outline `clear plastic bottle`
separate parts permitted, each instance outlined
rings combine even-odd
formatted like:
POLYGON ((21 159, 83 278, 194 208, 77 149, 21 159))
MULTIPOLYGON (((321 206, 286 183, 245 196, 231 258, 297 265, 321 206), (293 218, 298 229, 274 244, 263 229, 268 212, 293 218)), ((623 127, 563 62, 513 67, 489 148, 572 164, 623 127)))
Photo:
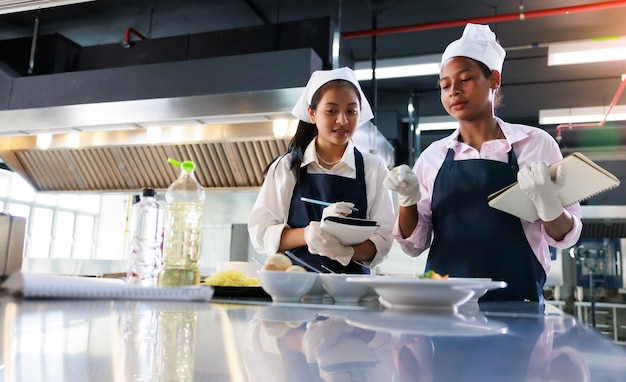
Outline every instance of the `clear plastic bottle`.
POLYGON ((170 158, 168 161, 181 169, 180 175, 168 188, 165 195, 166 205, 164 219, 163 264, 158 280, 158 286, 175 286, 200 284, 200 273, 198 265, 200 250, 204 205, 206 194, 203 188, 194 176, 195 164, 190 161, 179 162, 170 158))
POLYGON ((161 212, 160 207, 156 199, 156 191, 151 188, 144 188, 137 202, 132 205, 130 217, 130 240, 128 262, 127 283, 138 284, 148 286, 156 286, 158 274, 160 269, 161 261, 161 212))

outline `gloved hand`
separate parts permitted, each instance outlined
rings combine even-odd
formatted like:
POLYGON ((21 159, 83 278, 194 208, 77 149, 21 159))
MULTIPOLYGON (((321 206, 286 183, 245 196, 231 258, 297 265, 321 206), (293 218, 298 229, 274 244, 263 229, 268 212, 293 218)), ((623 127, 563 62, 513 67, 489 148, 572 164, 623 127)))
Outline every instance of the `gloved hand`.
POLYGON ((410 167, 406 165, 400 165, 391 170, 384 181, 384 186, 397 193, 400 206, 409 206, 417 204, 420 198, 420 194, 419 183, 417 177, 410 167))
POLYGON ((517 176, 520 189, 532 200, 536 207, 541 221, 550 221, 554 220, 562 214, 564 209, 558 195, 559 190, 563 187, 565 175, 560 165, 556 170, 556 179, 552 181, 547 163, 542 161, 536 161, 520 169, 517 176))
POLYGON ((307 322, 306 329, 303 338, 303 351, 306 356, 308 362, 315 362, 320 353, 323 353, 336 344, 340 337, 346 334, 352 333, 354 328, 348 324, 342 319, 331 317, 327 319, 311 321, 307 322))
POLYGON ((348 265, 354 254, 354 250, 351 246, 347 246, 340 243, 338 239, 334 236, 321 230, 320 226, 320 222, 312 221, 305 229, 304 234, 305 240, 307 244, 309 252, 325 256, 337 261, 345 266, 348 265))
POLYGON ((351 207, 352 209, 355 204, 348 202, 336 202, 327 207, 323 208, 322 216, 321 220, 323 221, 326 217, 331 216, 335 216, 344 217, 352 213, 351 207))

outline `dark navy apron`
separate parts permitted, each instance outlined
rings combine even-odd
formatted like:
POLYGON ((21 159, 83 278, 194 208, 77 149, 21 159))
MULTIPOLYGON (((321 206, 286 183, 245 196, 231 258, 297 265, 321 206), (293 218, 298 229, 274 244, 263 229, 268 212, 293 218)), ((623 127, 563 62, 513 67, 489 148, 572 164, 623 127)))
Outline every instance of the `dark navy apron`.
MULTIPOLYGON (((366 218, 367 202, 363 157, 358 150, 354 148, 356 172, 356 179, 336 175, 322 174, 309 174, 306 166, 300 168, 300 178, 294 187, 287 224, 292 228, 299 228, 307 226, 311 221, 320 221, 324 207, 319 205, 300 201, 302 197, 331 202, 331 203, 344 201, 353 203, 358 210, 349 215, 351 217, 366 218)), ((350 273, 354 274, 369 273, 369 269, 361 266, 352 261, 346 266, 327 257, 310 253, 305 245, 291 250, 294 255, 323 272, 329 272, 320 265, 322 265, 338 273, 350 273)))
POLYGON ((543 288, 546 278, 545 272, 532 250, 526 238, 519 218, 490 207, 487 202, 488 195, 512 183, 517 180, 518 165, 514 150, 510 150, 507 163, 490 160, 477 159, 454 161, 454 150, 449 149, 443 164, 435 180, 432 199, 432 209, 434 238, 428 257, 426 270, 433 270, 441 274, 448 274, 452 277, 487 277, 508 282, 508 288, 489 291, 478 302, 497 301, 543 301, 543 288))

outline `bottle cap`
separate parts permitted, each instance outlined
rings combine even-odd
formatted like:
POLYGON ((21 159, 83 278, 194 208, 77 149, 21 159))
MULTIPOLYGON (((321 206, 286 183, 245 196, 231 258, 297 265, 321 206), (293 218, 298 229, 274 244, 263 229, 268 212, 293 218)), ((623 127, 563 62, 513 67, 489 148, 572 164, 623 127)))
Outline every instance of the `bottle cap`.
POLYGON ((143 188, 142 191, 142 196, 152 197, 156 197, 156 190, 152 188, 143 188))
POLYGON ((184 172, 189 173, 193 172, 195 169, 195 165, 193 161, 187 160, 183 161, 182 163, 172 158, 168 158, 168 162, 176 167, 181 168, 184 172))

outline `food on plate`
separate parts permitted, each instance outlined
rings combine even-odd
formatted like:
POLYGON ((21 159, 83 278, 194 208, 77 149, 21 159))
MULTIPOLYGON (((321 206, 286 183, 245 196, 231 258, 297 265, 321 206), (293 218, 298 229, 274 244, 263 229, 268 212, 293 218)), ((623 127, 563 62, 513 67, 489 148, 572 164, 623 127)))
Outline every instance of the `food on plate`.
POLYGON ((432 270, 430 270, 418 277, 421 279, 448 279, 449 277, 449 275, 441 275, 438 273, 432 270))
POLYGON ((302 266, 298 265, 293 265, 284 270, 287 272, 306 272, 306 271, 302 266))
POLYGON ((285 255, 281 253, 277 253, 268 257, 263 267, 263 270, 283 271, 292 266, 291 260, 285 255))
POLYGON ((242 271, 233 269, 234 270, 228 270, 216 273, 208 277, 204 280, 204 284, 212 286, 260 286, 260 280, 255 277, 249 277, 245 275, 242 271))

